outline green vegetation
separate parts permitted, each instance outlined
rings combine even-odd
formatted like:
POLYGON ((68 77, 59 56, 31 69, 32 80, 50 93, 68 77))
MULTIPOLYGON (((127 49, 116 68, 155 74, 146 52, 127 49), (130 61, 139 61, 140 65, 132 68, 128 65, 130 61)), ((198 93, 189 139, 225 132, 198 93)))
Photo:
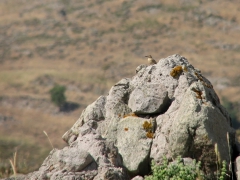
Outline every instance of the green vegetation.
MULTIPOLYGON (((157 165, 153 160, 151 167, 152 171, 152 175, 146 176, 145 175, 145 180, 195 180, 197 179, 202 180, 207 179, 202 172, 200 168, 201 168, 201 162, 197 162, 194 159, 192 163, 184 164, 182 159, 180 158, 182 157, 178 157, 176 161, 169 163, 169 162, 166 157, 165 158, 164 156, 163 161, 160 165, 157 165)), ((222 167, 219 172, 217 178, 218 180, 222 180, 226 179, 227 175, 227 168, 226 161, 221 162, 222 166, 222 167)))
POLYGON ((163 160, 162 164, 160 166, 158 165, 153 161, 152 160, 152 165, 151 167, 153 174, 149 176, 145 177, 145 180, 179 180, 177 179, 186 180, 193 180, 197 178, 197 177, 201 177, 200 170, 200 162, 196 163, 195 160, 192 164, 188 165, 184 165, 184 164, 179 156, 176 163, 169 163, 166 157, 164 157, 163 160))
POLYGON ((222 180, 226 179, 227 174, 227 170, 226 166, 227 168, 226 161, 223 161, 222 164, 222 166, 220 174, 219 180, 222 180))
POLYGON ((240 120, 238 118, 238 113, 237 115, 238 111, 236 109, 237 105, 236 104, 229 101, 225 98, 223 98, 223 106, 225 107, 231 118, 231 121, 233 128, 238 129, 240 126, 240 120))
POLYGON ((64 94, 66 90, 65 86, 58 85, 56 84, 50 91, 51 97, 51 101, 57 106, 61 109, 62 106, 66 103, 66 99, 65 94, 64 94))
POLYGON ((175 180, 180 179, 189 180, 193 180, 200 176, 200 162, 196 163, 194 160, 193 164, 189 165, 184 165, 180 157, 179 156, 176 163, 169 163, 169 162, 165 156, 162 163, 160 166, 155 163, 153 160, 151 168, 153 173, 154 174, 146 177, 145 176, 145 180, 163 180, 170 179, 175 180))

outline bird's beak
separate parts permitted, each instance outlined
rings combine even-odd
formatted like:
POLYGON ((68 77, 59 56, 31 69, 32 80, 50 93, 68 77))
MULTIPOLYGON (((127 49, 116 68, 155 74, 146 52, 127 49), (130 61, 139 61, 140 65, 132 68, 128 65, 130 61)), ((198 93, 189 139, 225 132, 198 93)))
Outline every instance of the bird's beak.
POLYGON ((148 57, 150 56, 146 56, 144 57, 148 57))

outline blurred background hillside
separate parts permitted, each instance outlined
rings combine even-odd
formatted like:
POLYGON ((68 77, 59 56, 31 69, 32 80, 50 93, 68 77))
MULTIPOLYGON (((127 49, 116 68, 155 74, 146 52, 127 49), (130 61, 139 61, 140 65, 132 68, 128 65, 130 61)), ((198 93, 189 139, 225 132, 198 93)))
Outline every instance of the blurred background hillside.
POLYGON ((186 57, 193 66, 201 70, 203 75, 211 81, 222 102, 229 110, 234 120, 235 127, 239 127, 240 95, 240 5, 239 0, 199 0, 195 1, 189 0, 170 0, 166 1, 146 0, 70 0, 0 0, 0 177, 8 176, 11 172, 9 161, 14 151, 18 151, 18 172, 25 173, 37 169, 52 148, 43 132, 47 132, 55 148, 62 148, 65 144, 61 137, 76 121, 84 108, 95 100, 101 95, 107 95, 110 87, 123 78, 133 76, 138 65, 147 63, 144 56, 150 54, 157 60, 176 53, 186 57), (49 91, 56 83, 66 87, 66 96, 68 104, 77 104, 77 106, 67 111, 60 111, 51 101, 49 91))

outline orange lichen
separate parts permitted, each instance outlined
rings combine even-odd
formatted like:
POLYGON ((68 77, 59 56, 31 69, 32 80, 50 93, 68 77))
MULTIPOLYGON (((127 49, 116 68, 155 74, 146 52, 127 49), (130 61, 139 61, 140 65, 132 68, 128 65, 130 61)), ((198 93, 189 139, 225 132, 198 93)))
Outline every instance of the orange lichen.
POLYGON ((200 81, 204 81, 202 76, 196 72, 195 73, 195 74, 200 81))
POLYGON ((192 88, 192 89, 196 94, 196 98, 203 100, 201 99, 203 99, 202 95, 202 91, 195 89, 197 88, 192 88))
POLYGON ((182 66, 175 66, 170 73, 171 76, 175 78, 176 77, 180 75, 183 71, 182 66))
POLYGON ((143 127, 143 128, 147 131, 151 130, 153 126, 151 122, 145 121, 144 120, 143 127))
POLYGON ((153 125, 151 119, 150 122, 146 121, 144 121, 143 126, 143 128, 146 132, 146 136, 149 138, 153 138, 154 136, 153 129, 153 125))
POLYGON ((131 116, 135 117, 139 117, 134 113, 132 113, 131 116))
POLYGON ((154 138, 154 133, 153 133, 149 131, 146 133, 146 136, 149 138, 154 138))
POLYGON ((124 128, 125 131, 128 131, 128 128, 124 128))
POLYGON ((195 74, 200 81, 201 81, 203 85, 207 87, 212 89, 214 87, 212 85, 204 80, 202 75, 196 72, 195 73, 195 74))
POLYGON ((129 113, 131 114, 127 114, 123 116, 123 118, 130 117, 128 116, 139 117, 134 113, 129 113))

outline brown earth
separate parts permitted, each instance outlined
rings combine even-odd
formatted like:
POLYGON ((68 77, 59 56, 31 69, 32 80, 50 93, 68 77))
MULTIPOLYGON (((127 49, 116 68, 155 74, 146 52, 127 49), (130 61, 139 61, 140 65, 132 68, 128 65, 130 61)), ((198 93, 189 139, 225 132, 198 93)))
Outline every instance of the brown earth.
POLYGON ((25 168, 19 168, 19 172, 27 172, 37 168, 51 148, 47 138, 42 131, 47 132, 54 146, 60 148, 66 144, 60 138, 75 122, 84 108, 102 94, 106 95, 110 87, 122 78, 134 76, 137 65, 147 63, 145 56, 151 54, 157 61, 162 58, 177 53, 186 57, 193 66, 201 70, 203 75, 211 81, 220 98, 226 97, 229 101, 240 104, 240 77, 239 73, 240 61, 240 5, 237 0, 227 1, 222 0, 210 1, 171 0, 163 2, 136 0, 127 1, 103 0, 58 0, 29 1, 25 0, 1 0, 0 5, 0 142, 0 167, 1 171, 0 176, 5 176, 10 168, 8 160, 14 151, 18 150, 21 165, 25 163, 25 168), (51 103, 49 92, 56 82, 67 87, 66 95, 68 102, 78 104, 79 108, 66 112, 61 112, 51 103), (22 152, 30 152, 28 156, 22 152), (35 162, 33 167, 30 162, 35 162))

